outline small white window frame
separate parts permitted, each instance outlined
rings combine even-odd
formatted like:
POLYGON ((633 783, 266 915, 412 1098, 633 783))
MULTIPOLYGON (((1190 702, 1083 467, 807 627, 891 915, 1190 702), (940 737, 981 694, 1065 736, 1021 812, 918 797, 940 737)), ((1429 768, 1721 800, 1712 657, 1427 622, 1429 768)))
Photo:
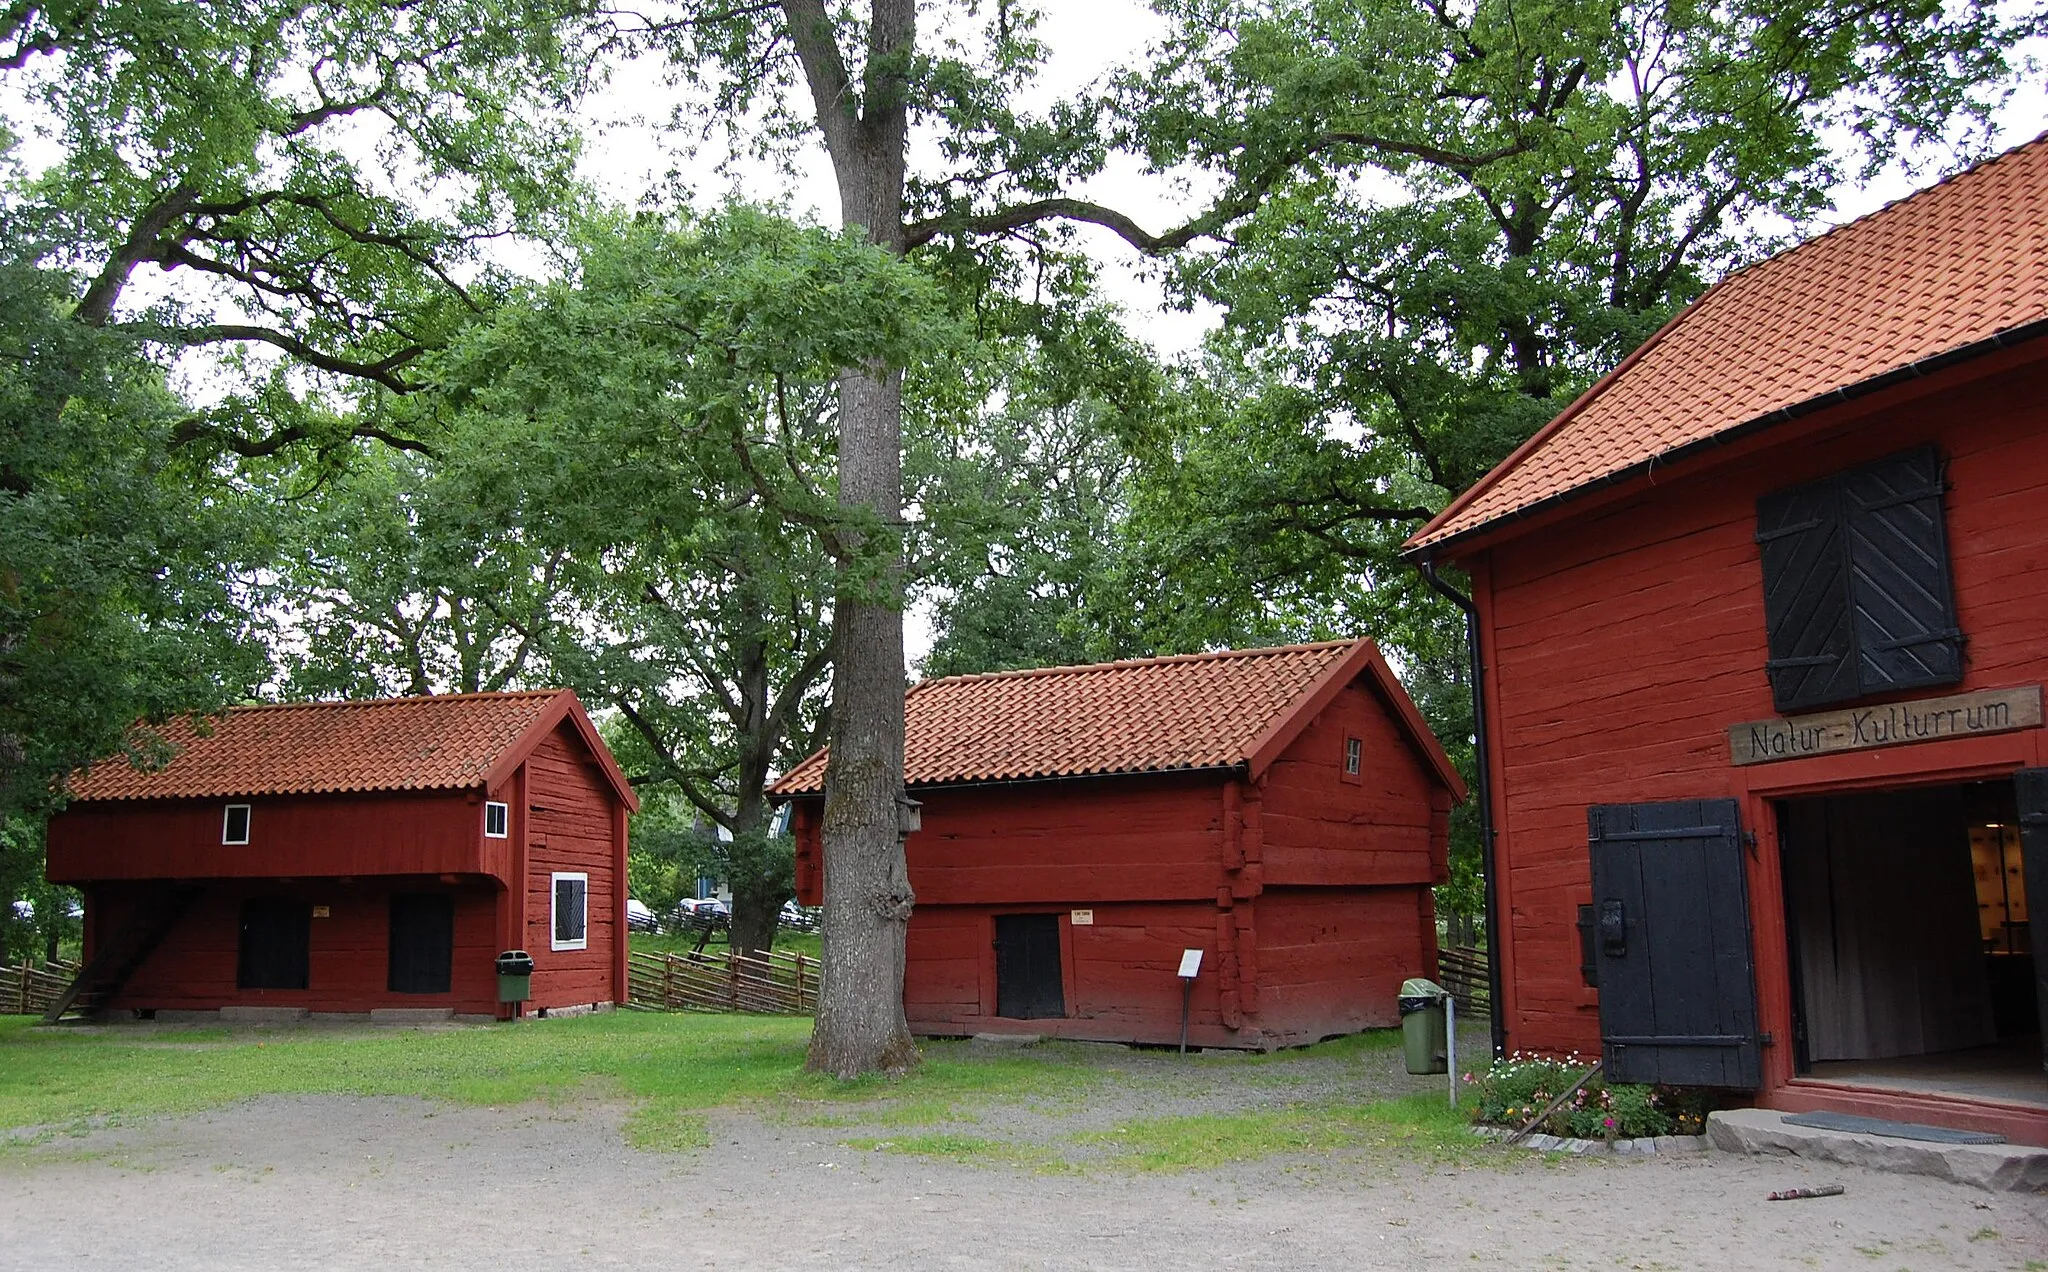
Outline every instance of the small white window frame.
POLYGON ((556 951, 587 950, 589 931, 589 877, 587 872, 552 872, 550 882, 550 908, 549 923, 550 949, 556 951), (582 921, 580 925, 581 937, 566 941, 559 938, 559 925, 560 883, 564 881, 576 881, 582 884, 580 892, 583 904, 582 921))
POLYGON ((227 804, 223 810, 222 837, 221 843, 225 846, 245 846, 249 844, 253 821, 252 808, 250 804, 227 804), (242 835, 239 839, 231 837, 231 828, 234 815, 238 809, 242 814, 242 835))
POLYGON ((1362 739, 1354 736, 1345 738, 1342 771, 1346 777, 1358 777, 1362 775, 1362 739))
POLYGON ((486 801, 484 805, 484 837, 489 838, 504 839, 509 837, 509 805, 503 802, 493 801, 486 801), (500 829, 494 832, 491 828, 493 811, 498 814, 500 829))

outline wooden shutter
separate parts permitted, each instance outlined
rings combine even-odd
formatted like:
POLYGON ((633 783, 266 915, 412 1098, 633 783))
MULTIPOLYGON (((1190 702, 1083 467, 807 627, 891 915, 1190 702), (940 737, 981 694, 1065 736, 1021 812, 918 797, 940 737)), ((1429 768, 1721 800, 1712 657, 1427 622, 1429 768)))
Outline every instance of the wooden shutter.
POLYGON ((1758 500, 1758 541, 1762 568, 1769 653, 1768 669, 1777 710, 1788 712, 1894 690, 1953 684, 1962 678, 1961 637, 1955 618, 1943 513, 1941 463, 1933 447, 1925 447, 1758 500))
POLYGON ((1594 893, 1593 914, 1604 1059, 1610 1081, 1755 1089, 1762 1084, 1749 910, 1738 811, 1734 800, 1692 800, 1669 803, 1594 807, 1589 810, 1589 836, 1594 893))
POLYGON ((1954 610, 1943 511, 1941 462, 1932 447, 1895 456, 1841 476, 1845 536, 1848 547, 1853 626, 1858 657, 1857 681, 1861 693, 1953 684, 1962 678, 1961 639, 1954 610))
POLYGON ((1762 567, 1769 652, 1767 667, 1777 710, 1787 712, 1858 696, 1839 485, 1832 480, 1766 496, 1758 503, 1758 540, 1762 567))
MULTIPOLYGON (((2025 888, 2028 905, 2030 947, 2033 951, 2039 1019, 2048 1023, 2048 956, 2048 939, 2048 925, 2034 918, 2048 903, 2048 769, 2019 770, 2015 776, 2025 888)), ((2048 1045, 2044 1045, 2043 1066, 2048 1071, 2048 1045)))
POLYGON ((387 989, 395 993, 448 993, 451 987, 454 916, 453 897, 444 893, 400 893, 390 896, 387 989))

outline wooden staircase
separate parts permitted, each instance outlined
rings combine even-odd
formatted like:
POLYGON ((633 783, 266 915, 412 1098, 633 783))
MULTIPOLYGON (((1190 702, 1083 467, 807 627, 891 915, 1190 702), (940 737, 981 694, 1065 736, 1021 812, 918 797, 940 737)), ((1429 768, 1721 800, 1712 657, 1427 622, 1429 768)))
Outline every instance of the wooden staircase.
POLYGON ((178 883, 161 892, 157 905, 143 907, 121 928, 102 941, 66 989, 57 996, 41 1017, 42 1024, 54 1024, 71 1011, 86 1015, 113 998, 205 888, 199 883, 178 883))

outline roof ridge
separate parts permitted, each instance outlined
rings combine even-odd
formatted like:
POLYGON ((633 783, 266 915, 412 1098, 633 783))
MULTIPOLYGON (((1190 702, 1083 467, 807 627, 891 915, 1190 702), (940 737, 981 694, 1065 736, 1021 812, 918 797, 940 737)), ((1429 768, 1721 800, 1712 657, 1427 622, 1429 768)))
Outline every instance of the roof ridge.
POLYGON ((922 680, 913 685, 908 692, 914 693, 931 686, 1012 678, 1042 677, 1055 675, 1100 672, 1119 669, 1324 650, 1355 646, 1362 637, 1350 639, 1310 642, 1279 646, 1203 651, 1192 653, 1152 656, 1085 664, 1072 664, 965 674, 922 680))
POLYGON ((226 708, 229 713, 267 711, 377 707, 426 702, 450 703, 455 702, 529 698, 550 699, 564 692, 571 692, 566 688, 467 692, 461 693, 396 696, 372 699, 305 700, 290 702, 264 702, 236 704, 226 708))

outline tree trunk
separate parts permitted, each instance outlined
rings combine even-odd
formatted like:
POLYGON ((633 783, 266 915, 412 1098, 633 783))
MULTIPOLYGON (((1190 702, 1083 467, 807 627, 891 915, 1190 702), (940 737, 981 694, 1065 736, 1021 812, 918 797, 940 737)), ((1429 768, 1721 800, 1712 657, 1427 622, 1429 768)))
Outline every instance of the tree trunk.
MULTIPOLYGON (((898 830, 898 801, 903 795, 905 665, 901 599, 902 553, 893 537, 889 544, 846 544, 853 556, 882 552, 881 570, 862 569, 864 559, 841 559, 836 583, 830 749, 821 832, 824 879, 823 964, 818 1011, 806 1067, 845 1078, 873 1072, 901 1072, 919 1062, 902 1005, 906 929, 914 902, 898 830)), ((851 77, 823 0, 781 0, 788 32, 805 72, 838 187, 843 226, 860 229, 876 244, 901 254, 908 132, 907 76, 915 46, 916 0, 870 0, 865 58, 859 83, 851 77)), ((839 502, 893 528, 901 522, 901 374, 892 368, 848 367, 840 373, 839 502)))

